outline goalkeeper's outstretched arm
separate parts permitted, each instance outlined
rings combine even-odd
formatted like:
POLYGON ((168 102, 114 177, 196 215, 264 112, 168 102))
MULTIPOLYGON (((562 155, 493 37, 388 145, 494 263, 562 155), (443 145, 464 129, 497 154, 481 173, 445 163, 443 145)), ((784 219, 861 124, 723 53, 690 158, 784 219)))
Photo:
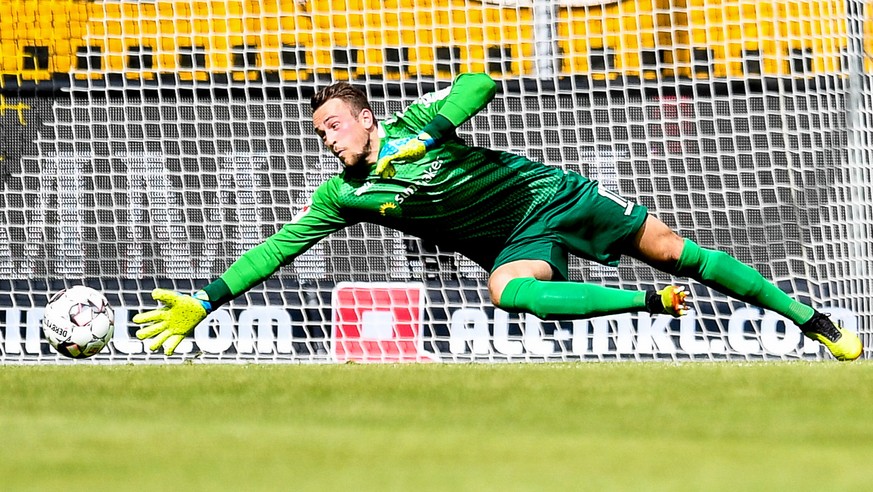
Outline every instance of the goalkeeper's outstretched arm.
POLYGON ((152 298, 162 304, 156 309, 138 314, 133 317, 133 322, 142 326, 135 334, 141 340, 151 339, 149 349, 154 351, 164 347, 166 356, 172 355, 178 345, 210 312, 262 282, 284 265, 291 263, 295 258, 328 235, 350 224, 343 220, 337 209, 330 199, 335 182, 329 181, 321 185, 313 196, 314 203, 304 208, 292 221, 262 243, 246 252, 238 259, 218 278, 200 290, 190 295, 159 288, 153 291, 152 298))

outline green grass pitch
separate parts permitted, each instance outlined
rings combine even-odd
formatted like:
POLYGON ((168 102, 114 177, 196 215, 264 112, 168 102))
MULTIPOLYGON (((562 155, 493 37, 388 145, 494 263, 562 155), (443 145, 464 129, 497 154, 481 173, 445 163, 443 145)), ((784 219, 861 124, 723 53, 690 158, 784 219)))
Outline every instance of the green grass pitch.
POLYGON ((769 491, 869 490, 873 482, 873 364, 818 362, 762 363, 629 363, 337 365, 265 365, 7 366, 0 368, 0 488, 7 491, 197 490, 436 491, 522 490, 769 491))

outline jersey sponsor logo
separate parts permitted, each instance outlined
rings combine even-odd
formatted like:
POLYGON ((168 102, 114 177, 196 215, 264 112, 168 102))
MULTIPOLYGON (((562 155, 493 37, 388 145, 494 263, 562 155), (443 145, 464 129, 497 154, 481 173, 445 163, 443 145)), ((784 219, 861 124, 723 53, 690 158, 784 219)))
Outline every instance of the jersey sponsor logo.
POLYGON ((409 186, 400 193, 395 196, 395 200, 398 205, 403 203, 408 198, 416 193, 420 188, 420 187, 428 184, 437 176, 437 172, 441 169, 443 163, 442 159, 438 159, 431 164, 422 176, 421 179, 409 186))
POLYGON ((388 202, 384 203, 380 206, 379 211, 380 215, 385 216, 386 216, 388 210, 392 210, 397 208, 396 204, 392 202, 388 202))

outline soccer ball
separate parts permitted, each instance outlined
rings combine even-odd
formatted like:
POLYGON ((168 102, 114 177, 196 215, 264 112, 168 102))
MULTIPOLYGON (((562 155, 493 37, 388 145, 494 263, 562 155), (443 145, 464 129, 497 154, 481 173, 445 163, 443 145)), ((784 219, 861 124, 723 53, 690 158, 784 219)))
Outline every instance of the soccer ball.
POLYGON ((79 285, 57 292, 49 301, 45 309, 42 326, 44 334, 49 343, 62 355, 72 358, 88 358, 100 352, 107 344, 113 335, 114 327, 114 313, 103 294, 89 287, 79 285))

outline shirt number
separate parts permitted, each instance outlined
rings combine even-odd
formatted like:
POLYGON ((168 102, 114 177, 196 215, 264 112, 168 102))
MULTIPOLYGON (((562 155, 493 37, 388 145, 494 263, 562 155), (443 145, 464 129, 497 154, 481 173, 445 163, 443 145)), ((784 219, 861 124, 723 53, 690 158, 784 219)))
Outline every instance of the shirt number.
POLYGON ((619 195, 611 191, 598 186, 598 194, 614 202, 623 208, 624 208, 624 215, 630 215, 634 207, 634 203, 619 195))

